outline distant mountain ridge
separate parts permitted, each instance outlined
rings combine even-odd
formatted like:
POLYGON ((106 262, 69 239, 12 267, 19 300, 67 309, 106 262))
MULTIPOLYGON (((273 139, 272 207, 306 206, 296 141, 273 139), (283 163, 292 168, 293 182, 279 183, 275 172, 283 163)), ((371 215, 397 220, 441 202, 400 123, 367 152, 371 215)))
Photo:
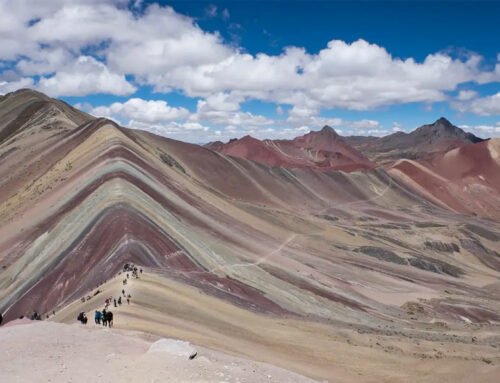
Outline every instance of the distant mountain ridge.
POLYGON ((433 156, 445 153, 450 150, 486 140, 478 137, 455 126, 445 118, 441 117, 433 123, 424 125, 409 133, 403 132, 397 132, 384 137, 366 136, 340 136, 335 130, 328 126, 323 127, 320 131, 313 131, 290 140, 273 140, 269 139, 261 140, 248 136, 238 139, 232 139, 225 143, 217 141, 206 144, 205 147, 235 157, 245 158, 270 165, 295 168, 307 167, 319 170, 338 170, 351 171, 389 165, 400 159, 427 159, 433 156))
POLYGON ((345 137, 344 140, 376 163, 382 165, 396 161, 400 159, 423 159, 431 157, 438 154, 442 154, 450 150, 467 145, 481 142, 485 140, 465 131, 454 125, 445 118, 441 117, 433 123, 424 125, 409 133, 403 132, 399 132, 383 137, 345 137))
POLYGON ((297 137, 291 140, 261 140, 248 136, 238 139, 233 139, 225 144, 219 141, 209 143, 204 147, 235 157, 244 158, 274 166, 294 168, 309 168, 322 171, 333 170, 351 171, 374 168, 375 164, 344 141, 343 137, 339 135, 329 125, 318 131, 312 131, 302 136, 297 137))

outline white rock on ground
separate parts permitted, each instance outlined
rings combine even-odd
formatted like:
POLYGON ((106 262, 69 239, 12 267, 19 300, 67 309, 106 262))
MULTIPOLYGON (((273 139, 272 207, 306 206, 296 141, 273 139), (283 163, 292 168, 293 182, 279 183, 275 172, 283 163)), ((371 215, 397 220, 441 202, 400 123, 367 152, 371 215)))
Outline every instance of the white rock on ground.
POLYGON ((196 349, 191 346, 189 342, 179 340, 171 339, 166 339, 164 338, 157 341, 152 344, 147 352, 148 354, 153 353, 165 353, 177 356, 186 357, 191 360, 197 353, 196 349))

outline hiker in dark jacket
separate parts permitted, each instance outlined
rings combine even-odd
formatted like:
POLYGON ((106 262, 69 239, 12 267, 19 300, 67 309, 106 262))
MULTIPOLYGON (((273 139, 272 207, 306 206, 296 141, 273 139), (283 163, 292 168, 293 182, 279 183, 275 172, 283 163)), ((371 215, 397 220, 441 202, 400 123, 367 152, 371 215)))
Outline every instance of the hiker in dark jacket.
POLYGON ((80 312, 77 318, 77 320, 81 322, 83 324, 87 324, 87 318, 84 312, 80 312))
POLYGON ((101 314, 101 312, 97 310, 95 312, 95 322, 96 324, 100 324, 101 314))
POLYGON ((107 311, 104 309, 101 314, 101 318, 103 326, 107 326, 107 311))
POLYGON ((106 316, 107 321, 110 328, 112 327, 113 323, 113 313, 111 311, 107 311, 106 316))

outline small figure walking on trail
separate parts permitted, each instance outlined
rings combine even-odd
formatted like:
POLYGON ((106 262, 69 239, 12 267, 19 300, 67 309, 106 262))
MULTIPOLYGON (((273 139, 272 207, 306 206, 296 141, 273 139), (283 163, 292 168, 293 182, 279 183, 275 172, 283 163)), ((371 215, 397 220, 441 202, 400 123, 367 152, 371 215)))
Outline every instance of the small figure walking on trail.
POLYGON ((115 297, 114 302, 114 307, 117 307, 117 301, 115 297))
POLYGON ((130 304, 130 299, 131 298, 127 297, 127 303, 130 304))
POLYGON ((103 326, 106 327, 107 325, 107 314, 106 309, 103 309, 101 316, 103 326))
POLYGON ((106 314, 106 318, 109 326, 111 328, 113 325, 113 313, 110 311, 109 310, 106 314))
POLYGON ((142 274, 143 273, 143 269, 141 267, 140 269, 140 273, 142 274))
POLYGON ((97 310, 95 312, 95 322, 96 324, 100 324, 101 312, 97 310))
POLYGON ((118 304, 121 305, 122 304, 121 295, 118 299, 118 304))
POLYGON ((81 322, 82 324, 86 325, 87 323, 87 318, 84 312, 80 312, 77 318, 77 320, 81 322))
POLYGON ((122 293, 125 297, 125 291, 126 290, 122 289, 122 293))
POLYGON ((129 278, 129 274, 127 273, 126 277, 127 275, 127 280, 129 278))

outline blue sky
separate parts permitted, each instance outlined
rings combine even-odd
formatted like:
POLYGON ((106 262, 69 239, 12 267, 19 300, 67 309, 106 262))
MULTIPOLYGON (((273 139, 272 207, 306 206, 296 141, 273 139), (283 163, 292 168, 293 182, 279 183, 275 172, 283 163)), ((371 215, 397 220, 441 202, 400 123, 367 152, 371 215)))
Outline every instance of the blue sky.
POLYGON ((14 7, 5 0, 0 0, 0 94, 24 87, 31 87, 60 98, 93 114, 112 118, 125 125, 192 142, 223 140, 248 134, 261 138, 292 137, 329 124, 345 135, 386 135, 398 130, 408 131, 443 116, 481 137, 500 136, 500 2, 364 1, 360 2, 310 1, 217 1, 63 0, 41 1, 19 0, 14 7))

